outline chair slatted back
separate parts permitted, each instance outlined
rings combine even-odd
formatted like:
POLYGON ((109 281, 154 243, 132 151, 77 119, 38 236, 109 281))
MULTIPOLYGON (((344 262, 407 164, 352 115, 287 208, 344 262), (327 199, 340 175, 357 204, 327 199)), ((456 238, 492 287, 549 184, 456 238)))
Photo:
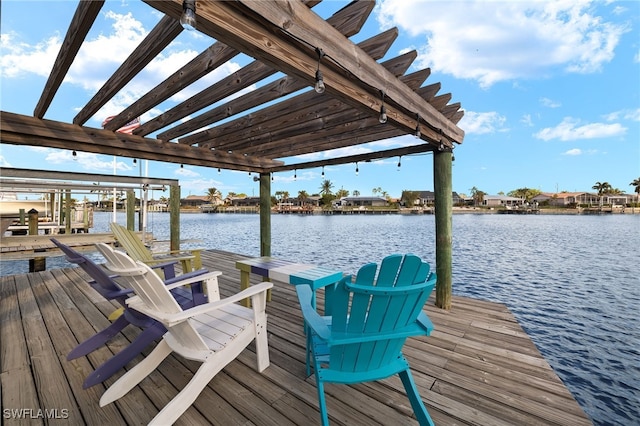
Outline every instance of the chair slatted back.
POLYGON ((110 225, 112 232, 117 240, 127 253, 133 259, 145 262, 153 261, 152 252, 145 246, 143 241, 134 233, 125 227, 114 222, 113 221, 110 225))
MULTIPOLYGON (((142 262, 134 260, 126 254, 102 243, 98 243, 95 245, 107 260, 106 268, 120 275, 129 283, 136 293, 150 310, 166 314, 182 312, 182 309, 158 275, 147 265, 142 262)), ((174 339, 185 347, 198 351, 208 350, 208 347, 195 329, 190 321, 184 321, 175 325, 168 327, 174 339)))
POLYGON ((358 272, 353 284, 344 281, 339 284, 332 296, 332 336, 367 336, 370 341, 343 345, 332 345, 330 356, 330 368, 345 371, 366 371, 383 366, 398 358, 407 336, 400 334, 396 339, 388 336, 395 331, 399 331, 415 323, 435 284, 435 277, 430 276, 428 263, 413 255, 391 255, 382 260, 379 271, 375 263, 364 265, 358 272), (386 333, 386 337, 375 338, 382 333, 386 333), (432 281, 431 285, 426 285, 428 277, 432 281))
MULTIPOLYGON (((85 256, 54 238, 49 239, 58 247, 60 248, 69 262, 76 264, 80 267, 94 280, 97 285, 92 285, 92 287, 107 299, 111 299, 110 295, 121 290, 121 289, 105 271, 105 270, 98 265, 89 258, 85 256)), ((125 306, 126 295, 115 299, 124 306, 125 306)))

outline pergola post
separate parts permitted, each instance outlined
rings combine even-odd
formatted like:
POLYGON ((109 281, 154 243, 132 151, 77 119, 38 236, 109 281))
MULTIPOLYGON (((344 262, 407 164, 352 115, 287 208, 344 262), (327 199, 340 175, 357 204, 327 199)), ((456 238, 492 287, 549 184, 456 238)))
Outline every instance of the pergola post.
POLYGON ((170 200, 169 204, 170 216, 170 250, 180 250, 180 185, 170 185, 170 200))
POLYGON ((436 262, 437 283, 436 288, 436 306, 445 309, 450 309, 452 296, 452 151, 434 151, 434 181, 435 205, 436 262))
POLYGON ((135 194, 133 190, 126 190, 126 226, 128 230, 133 231, 135 230, 135 194))
POLYGON ((270 173, 260 173, 260 205, 259 209, 260 215, 260 256, 271 256, 271 177, 270 173))
POLYGON ((66 189, 65 194, 65 202, 64 206, 65 218, 65 232, 67 235, 71 234, 72 225, 71 208, 71 191, 66 189))

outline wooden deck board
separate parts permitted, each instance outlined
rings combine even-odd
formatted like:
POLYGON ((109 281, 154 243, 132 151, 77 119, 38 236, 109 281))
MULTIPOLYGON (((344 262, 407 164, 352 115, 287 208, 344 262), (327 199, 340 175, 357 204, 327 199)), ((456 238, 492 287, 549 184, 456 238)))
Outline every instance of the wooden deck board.
MULTIPOLYGON (((87 374, 133 340, 141 332, 131 325, 106 345, 85 357, 67 362, 66 355, 77 343, 109 324, 107 317, 117 306, 103 299, 86 284, 87 275, 79 269, 70 268, 0 278, 0 352, 2 409, 65 409, 69 418, 47 421, 52 424, 145 424, 188 382, 198 364, 172 355, 159 368, 128 394, 113 404, 99 408, 99 396, 121 373, 101 384, 85 390, 81 387, 87 374)), ((447 312, 435 308, 431 300, 425 308, 436 328, 432 336, 408 340, 405 350, 423 399, 437 425, 590 425, 590 420, 504 305, 454 296, 452 310, 447 312)), ((191 408, 178 420, 177 424, 309 425, 319 423, 314 375, 306 377, 302 320, 293 286, 275 283, 272 302, 267 306, 271 365, 261 374, 255 372, 255 356, 253 344, 213 379, 191 408)), ((326 391, 330 419, 333 425, 355 424, 416 425, 410 406, 399 379, 395 377, 381 381, 350 386, 327 384, 326 391)), ((202 257, 205 268, 224 272, 220 280, 221 294, 228 295, 238 291, 240 279, 234 263, 243 256, 222 251, 204 251, 202 257)), ((4 417, 3 425, 42 424, 42 419, 20 419, 4 417)), ((150 352, 150 347, 126 367, 134 365, 150 352)), ((324 297, 320 291, 317 301, 321 307, 324 297)), ((252 283, 260 282, 260 277, 252 276, 252 283)))

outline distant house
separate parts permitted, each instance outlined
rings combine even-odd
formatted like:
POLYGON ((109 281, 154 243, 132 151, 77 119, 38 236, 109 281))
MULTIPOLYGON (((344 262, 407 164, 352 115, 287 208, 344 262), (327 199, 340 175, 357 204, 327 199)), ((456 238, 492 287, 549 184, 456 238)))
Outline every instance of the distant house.
POLYGON ((180 202, 181 206, 186 207, 192 207, 196 208, 202 206, 200 205, 206 204, 210 202, 207 196, 190 195, 185 198, 180 200, 180 202))
MULTIPOLYGON (((435 193, 432 191, 410 191, 418 193, 418 197, 414 203, 414 205, 431 206, 435 205, 435 193)), ((465 202, 461 197, 456 192, 452 192, 452 199, 453 205, 458 205, 465 202)))
POLYGON ((334 205, 338 207, 383 207, 388 205, 387 199, 380 197, 374 197, 358 196, 356 197, 344 197, 334 202, 334 205))
POLYGON ((563 207, 581 205, 588 205, 599 204, 600 200, 599 195, 586 192, 571 192, 549 193, 543 192, 532 198, 531 202, 537 202, 540 204, 547 204, 551 206, 561 206, 563 207))
POLYGON ((232 197, 227 199, 227 204, 238 207, 256 207, 260 205, 260 197, 232 197))
POLYGON ((502 207, 500 206, 509 207, 520 206, 524 204, 525 200, 521 198, 499 195, 484 195, 482 203, 483 206, 494 207, 502 207))

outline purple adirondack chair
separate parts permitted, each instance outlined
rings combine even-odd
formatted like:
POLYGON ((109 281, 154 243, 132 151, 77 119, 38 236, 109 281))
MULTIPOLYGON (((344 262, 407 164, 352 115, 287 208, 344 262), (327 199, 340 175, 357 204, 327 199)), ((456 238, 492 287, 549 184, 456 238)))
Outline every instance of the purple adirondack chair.
MULTIPOLYGON (((167 330, 161 323, 147 316, 127 307, 126 299, 133 294, 133 290, 121 287, 105 270, 90 259, 54 238, 50 238, 52 242, 62 250, 69 262, 74 263, 81 267, 93 279, 88 283, 107 300, 116 300, 124 309, 123 313, 112 324, 76 346, 67 356, 67 360, 72 360, 90 353, 103 345, 130 324, 140 327, 142 331, 137 338, 125 348, 89 374, 83 383, 83 389, 88 388, 102 382, 111 376, 139 354, 152 342, 160 338, 167 330)), ((202 288, 202 282, 191 284, 191 293, 181 288, 172 290, 175 299, 184 309, 205 303, 207 299, 202 288)), ((169 284, 206 273, 206 269, 198 270, 175 277, 174 266, 175 262, 168 262, 155 266, 163 269, 165 276, 174 277, 165 280, 165 284, 169 284)))

